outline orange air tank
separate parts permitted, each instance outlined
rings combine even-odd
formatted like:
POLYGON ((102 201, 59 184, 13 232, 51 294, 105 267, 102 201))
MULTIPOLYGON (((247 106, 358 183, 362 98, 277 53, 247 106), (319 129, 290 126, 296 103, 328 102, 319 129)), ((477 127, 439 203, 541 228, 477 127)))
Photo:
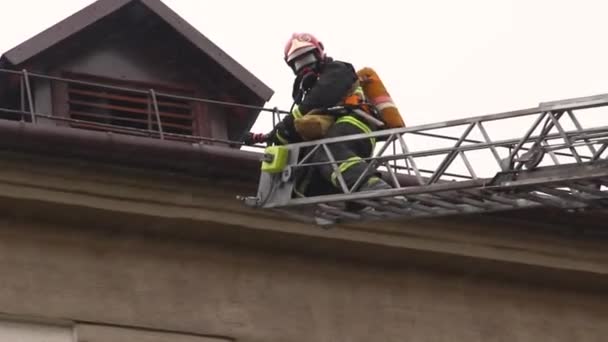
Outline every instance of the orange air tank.
POLYGON ((385 124, 387 128, 398 128, 405 127, 405 124, 398 109, 390 96, 383 83, 374 69, 367 67, 358 71, 359 81, 363 89, 363 91, 368 101, 376 107, 380 113, 381 119, 385 124))

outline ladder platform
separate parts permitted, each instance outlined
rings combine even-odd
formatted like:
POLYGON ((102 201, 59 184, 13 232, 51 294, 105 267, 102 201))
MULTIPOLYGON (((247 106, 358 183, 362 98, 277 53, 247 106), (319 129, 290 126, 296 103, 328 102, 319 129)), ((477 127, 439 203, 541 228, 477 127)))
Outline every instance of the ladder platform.
POLYGON ((287 145, 287 161, 283 171, 276 173, 262 172, 257 195, 246 200, 247 205, 281 212, 299 219, 322 225, 373 220, 464 215, 538 207, 555 207, 565 210, 578 210, 604 208, 608 205, 608 94, 543 103, 535 108, 412 127, 386 130, 287 145), (332 152, 332 145, 375 136, 379 142, 372 157, 362 159, 367 165, 366 170, 354 184, 347 185, 339 170, 340 160, 336 160, 332 152), (304 196, 296 191, 300 175, 308 168, 317 167, 324 163, 312 162, 319 153, 332 166, 340 187, 333 194, 304 196), (393 189, 369 191, 357 191, 358 187, 370 174, 380 172, 393 189), (516 137, 504 137, 513 132, 516 137))

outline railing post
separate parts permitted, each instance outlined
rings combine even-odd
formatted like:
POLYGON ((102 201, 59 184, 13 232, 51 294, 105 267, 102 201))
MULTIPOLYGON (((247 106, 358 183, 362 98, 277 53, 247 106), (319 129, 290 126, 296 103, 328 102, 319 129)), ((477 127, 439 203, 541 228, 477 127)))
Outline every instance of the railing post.
POLYGON ((146 102, 147 120, 147 129, 148 131, 152 131, 152 106, 151 101, 152 103, 151 96, 149 96, 146 98, 146 102))
POLYGON ((36 117, 35 112, 31 90, 28 73, 26 69, 23 69, 22 72, 23 74, 23 78, 26 90, 27 97, 32 124, 36 122, 36 117))
POLYGON ((24 116, 24 115, 26 111, 25 102, 26 94, 25 96, 25 91, 24 76, 20 77, 20 121, 23 122, 25 121, 24 116))
POLYGON ((277 122, 277 116, 279 121, 280 121, 279 108, 275 106, 272 111, 272 127, 274 128, 276 126, 277 122))
POLYGON ((158 125, 158 130, 160 135, 160 139, 164 141, 164 135, 161 121, 159 111, 157 99, 154 89, 150 89, 149 91, 152 99, 152 102, 157 121, 158 125))

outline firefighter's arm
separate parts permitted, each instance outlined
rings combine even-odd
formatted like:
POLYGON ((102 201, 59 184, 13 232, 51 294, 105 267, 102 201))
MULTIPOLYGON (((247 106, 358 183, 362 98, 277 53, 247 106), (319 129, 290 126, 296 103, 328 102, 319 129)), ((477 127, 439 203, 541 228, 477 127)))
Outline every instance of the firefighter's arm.
POLYGON ((325 108, 337 105, 349 94, 354 84, 358 79, 356 72, 351 64, 337 61, 332 61, 325 66, 316 83, 308 93, 300 105, 298 109, 300 115, 308 113, 311 110, 317 108, 325 108))
POLYGON ((248 145, 264 142, 275 145, 285 145, 302 141, 302 139, 296 130, 294 122, 295 118, 301 117, 297 104, 293 106, 291 113, 284 118, 267 134, 255 134, 250 132, 244 139, 244 143, 248 145))
POLYGON ((292 114, 288 115, 280 122, 273 128, 269 135, 269 141, 276 145, 283 145, 298 142, 302 140, 295 128, 294 121, 294 114, 298 107, 297 105, 292 109, 292 114))

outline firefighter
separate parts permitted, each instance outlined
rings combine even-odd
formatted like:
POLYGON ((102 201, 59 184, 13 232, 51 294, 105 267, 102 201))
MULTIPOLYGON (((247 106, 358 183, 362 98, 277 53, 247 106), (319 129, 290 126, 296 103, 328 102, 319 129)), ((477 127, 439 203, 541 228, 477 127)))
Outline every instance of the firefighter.
MULTIPOLYGON (((268 135, 249 134, 248 138, 249 142, 257 142, 264 137, 274 144, 287 144, 311 139, 305 135, 313 136, 319 133, 311 134, 306 132, 306 125, 298 126, 298 122, 305 122, 306 115, 314 115, 322 121, 316 127, 322 126, 322 137, 329 138, 362 133, 371 133, 377 127, 348 111, 337 116, 319 115, 325 109, 343 104, 346 99, 353 96, 362 97, 364 93, 358 83, 357 73, 350 63, 334 60, 326 55, 323 44, 312 35, 305 33, 294 33, 285 46, 284 59, 295 75, 292 93, 294 103, 290 112, 268 135)), ((375 143, 375 138, 369 138, 335 143, 327 145, 338 164, 338 168, 347 186, 351 188, 367 167, 367 162, 361 159, 372 156, 375 143)), ((307 175, 308 180, 318 185, 323 183, 333 188, 331 192, 341 191, 338 176, 332 167, 324 150, 319 150, 313 157, 313 163, 326 163, 318 166, 314 175, 307 175), (323 182, 315 182, 319 176, 323 182)), ((371 173, 360 184, 359 191, 390 189, 389 185, 376 174, 371 173)), ((316 194, 322 192, 317 185, 316 194)))

